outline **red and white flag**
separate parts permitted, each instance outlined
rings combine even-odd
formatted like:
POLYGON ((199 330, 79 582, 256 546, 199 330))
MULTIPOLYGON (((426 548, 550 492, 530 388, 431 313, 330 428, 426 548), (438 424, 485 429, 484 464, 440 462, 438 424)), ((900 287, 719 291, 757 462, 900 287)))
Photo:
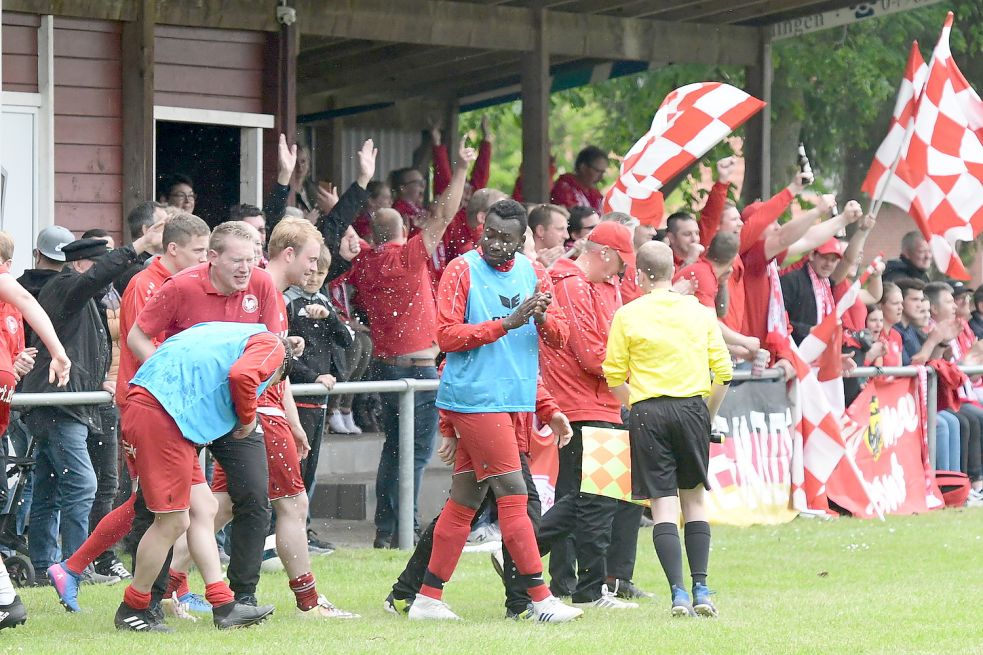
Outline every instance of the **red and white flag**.
POLYGON ((666 182, 689 167, 734 130, 763 108, 766 104, 732 85, 716 82, 703 82, 688 85, 672 91, 665 99, 656 113, 649 131, 635 143, 623 159, 618 179, 605 196, 604 210, 625 212, 646 224, 660 224, 663 211, 663 200, 660 190, 666 182))
POLYGON ((825 484, 844 456, 849 458, 842 434, 842 418, 846 412, 843 392, 841 348, 842 340, 842 316, 855 302, 862 286, 873 272, 879 256, 852 285, 837 303, 836 310, 825 317, 797 347, 788 337, 798 381, 793 406, 793 424, 795 428, 792 467, 792 497, 794 509, 829 510, 825 484))
POLYGON ((920 51, 917 41, 912 44, 904 74, 898 94, 890 127, 887 135, 875 153, 874 160, 860 189, 873 199, 879 197, 891 175, 891 170, 901 151, 909 128, 913 123, 914 112, 925 85, 928 69, 920 51))
MULTIPOLYGON (((983 102, 964 77, 952 58, 948 42, 954 15, 950 12, 947 17, 940 38, 928 67, 925 82, 905 131, 893 175, 889 173, 881 189, 884 201, 896 205, 910 214, 930 244, 938 268, 951 277, 966 280, 970 278, 955 251, 956 241, 971 241, 983 231, 983 102)), ((913 88, 918 78, 913 76, 913 88)))

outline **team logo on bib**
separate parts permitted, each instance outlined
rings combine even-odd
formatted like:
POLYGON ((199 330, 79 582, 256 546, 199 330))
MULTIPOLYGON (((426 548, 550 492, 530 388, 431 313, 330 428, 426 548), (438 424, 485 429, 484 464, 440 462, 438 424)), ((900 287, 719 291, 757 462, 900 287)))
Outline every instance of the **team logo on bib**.
POLYGON ((258 309, 259 304, 257 299, 255 295, 251 294, 248 294, 243 297, 242 306, 243 310, 247 313, 255 313, 258 309))
POLYGON ((12 334, 16 334, 19 329, 19 324, 16 318, 8 315, 5 320, 7 330, 12 334))

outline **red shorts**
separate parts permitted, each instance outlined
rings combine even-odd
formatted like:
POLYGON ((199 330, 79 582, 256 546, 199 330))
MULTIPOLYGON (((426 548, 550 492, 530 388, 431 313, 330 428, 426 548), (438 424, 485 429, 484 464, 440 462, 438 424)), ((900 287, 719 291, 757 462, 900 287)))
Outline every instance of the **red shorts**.
POLYGON ((131 393, 127 402, 121 410, 121 428, 122 440, 128 459, 132 459, 147 508, 156 513, 182 511, 190 509, 190 494, 192 486, 206 483, 193 442, 184 438, 176 423, 151 394, 140 389, 131 393))
MULTIPOLYGON (((288 423, 284 417, 257 414, 259 423, 263 431, 268 461, 269 478, 268 495, 271 501, 298 495, 306 492, 296 445, 288 423)), ((211 489, 215 492, 227 493, 227 478, 221 466, 217 462, 213 473, 211 489)))
POLYGON ((487 478, 514 472, 521 470, 516 435, 518 413, 459 413, 445 410, 446 417, 458 437, 455 462, 454 474, 474 472, 478 482, 487 478))

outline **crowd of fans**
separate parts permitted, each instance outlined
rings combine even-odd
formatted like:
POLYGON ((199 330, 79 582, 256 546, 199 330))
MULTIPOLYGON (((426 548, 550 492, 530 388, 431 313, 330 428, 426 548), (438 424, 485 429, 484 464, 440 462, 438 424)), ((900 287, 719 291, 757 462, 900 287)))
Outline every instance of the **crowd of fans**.
MULTIPOLYGON (((17 279, 49 317, 66 352, 51 351, 50 336, 22 327, 17 309, 3 303, 8 349, 19 392, 54 392, 62 388, 49 372, 66 354, 72 365, 67 391, 107 390, 116 397, 113 405, 41 406, 12 415, 8 436, 20 454, 33 440, 38 465, 22 490, 17 522, 41 585, 50 583, 42 573, 63 562, 83 581, 110 582, 132 577, 111 542, 141 524, 117 430, 128 383, 142 358, 135 355, 165 326, 143 327, 140 310, 151 302, 159 314, 170 276, 204 265, 221 268, 233 290, 257 268, 267 268, 279 293, 289 334, 305 344, 290 375, 290 381, 334 386, 337 381, 408 378, 436 379, 443 354, 492 335, 437 336, 451 312, 440 298, 461 283, 452 262, 477 248, 519 248, 531 261, 569 335, 554 334, 541 349, 543 406, 539 419, 562 433, 566 419, 573 423, 572 443, 562 451, 556 505, 541 525, 540 551, 551 551, 551 592, 610 608, 629 608, 644 593, 631 582, 641 509, 631 504, 598 501, 579 494, 582 427, 622 425, 621 403, 608 390, 601 367, 613 312, 644 293, 634 264, 636 251, 654 239, 670 246, 675 264, 673 291, 693 296, 715 312, 733 362, 748 367, 757 359, 794 375, 786 333, 798 344, 832 311, 855 279, 874 220, 853 200, 834 216, 835 198, 823 194, 791 220, 779 221, 813 181, 801 172, 773 197, 739 207, 731 200, 734 159, 717 161, 715 182, 702 209, 673 212, 666 220, 603 213, 601 184, 610 164, 606 152, 589 145, 578 154, 573 171, 556 178, 548 204, 522 205, 521 176, 510 194, 487 188, 492 146, 486 124, 476 152, 462 146, 453 163, 438 129, 432 132, 432 168, 406 167, 378 180, 371 140, 357 154, 357 179, 344 191, 310 179, 310 153, 279 138, 277 175, 264 208, 239 204, 214 232, 194 215, 196 196, 193 180, 177 173, 161 181, 157 201, 142 203, 126 217, 131 244, 117 248, 108 233, 96 227, 78 237, 59 225, 42 230, 33 249, 35 266, 17 279), (305 264, 294 264, 307 242, 273 243, 299 217, 315 227, 316 243, 305 264), (523 242, 513 244, 497 224, 518 206, 528 223, 523 242), (127 518, 104 534, 96 528, 127 503, 127 518), (214 244, 248 234, 241 257, 214 244), (98 552, 87 544, 97 534, 98 552)), ((981 387, 952 365, 983 363, 983 287, 975 291, 958 282, 930 281, 931 253, 918 232, 903 236, 900 257, 875 267, 854 306, 844 315, 843 368, 931 363, 941 377, 936 461, 939 469, 965 472, 973 483, 969 503, 983 504, 981 387)), ((313 493, 323 433, 383 432, 385 438, 376 479, 375 548, 394 547, 397 530, 399 409, 396 394, 298 398, 294 434, 302 460, 304 494, 313 493)), ((262 511, 247 518, 243 493, 218 467, 227 505, 219 504, 239 549, 276 530, 278 542, 291 543, 262 511)), ((439 416, 435 392, 417 392, 414 411, 415 495, 436 444, 439 416)), ((174 591, 186 608, 208 607, 187 588, 188 547, 176 542, 165 597, 174 591)), ((249 493, 260 506, 272 499, 282 524, 308 520, 252 480, 249 493)), ((309 552, 330 552, 334 547, 305 526, 309 552)), ((410 594, 397 586, 387 602, 394 611, 406 611, 410 594)), ((246 295, 243 311, 270 311, 262 297, 246 295)), ((0 234, 0 257, 9 267, 14 243, 0 234)), ((844 379, 847 402, 859 393, 861 381, 844 379)), ((502 296, 503 317, 518 309, 502 296)), ((509 614, 522 615, 522 600, 509 614)), ((207 293, 229 294, 217 285, 207 293)))

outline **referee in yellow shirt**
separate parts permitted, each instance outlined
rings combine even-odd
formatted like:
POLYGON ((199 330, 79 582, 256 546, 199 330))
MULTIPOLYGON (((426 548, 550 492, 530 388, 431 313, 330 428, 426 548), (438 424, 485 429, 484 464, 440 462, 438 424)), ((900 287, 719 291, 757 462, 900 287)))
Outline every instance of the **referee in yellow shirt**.
POLYGON ((629 426, 631 458, 632 498, 651 500, 654 546, 671 588, 673 616, 717 616, 706 582, 710 544, 710 531, 704 506, 704 489, 709 489, 707 474, 711 423, 722 402, 733 374, 731 361, 714 312, 692 297, 670 291, 674 268, 672 251, 666 244, 654 241, 644 244, 635 255, 639 285, 646 294, 616 311, 612 322, 603 369, 609 388, 630 411, 629 426), (682 570, 682 553, 677 523, 681 508, 685 523, 685 546, 693 583, 691 597, 685 586, 682 570))

